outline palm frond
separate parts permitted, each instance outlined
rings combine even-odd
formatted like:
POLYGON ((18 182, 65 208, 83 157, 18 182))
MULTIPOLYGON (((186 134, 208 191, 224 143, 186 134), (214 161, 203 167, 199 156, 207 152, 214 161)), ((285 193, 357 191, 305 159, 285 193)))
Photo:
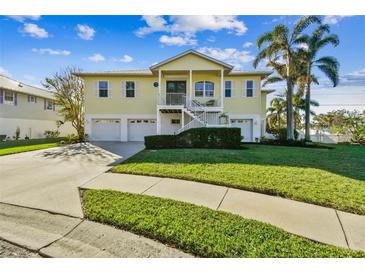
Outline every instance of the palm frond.
POLYGON ((267 32, 263 34, 257 39, 257 40, 256 44, 259 49, 261 48, 263 44, 267 42, 271 42, 272 40, 272 34, 271 32, 267 32))
POLYGON ((270 77, 265 80, 262 85, 264 88, 267 85, 283 81, 284 79, 280 77, 276 76, 272 76, 274 77, 270 77))
POLYGON ((293 30, 291 38, 291 42, 293 42, 301 32, 309 26, 314 23, 321 24, 321 18, 318 16, 304 16, 299 19, 299 20, 295 25, 293 30))

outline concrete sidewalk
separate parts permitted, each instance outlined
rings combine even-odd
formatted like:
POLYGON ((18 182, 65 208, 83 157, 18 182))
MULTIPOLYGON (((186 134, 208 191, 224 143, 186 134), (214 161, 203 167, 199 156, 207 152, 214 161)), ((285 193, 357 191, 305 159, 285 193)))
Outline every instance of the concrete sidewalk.
POLYGON ((45 257, 70 258, 75 257, 80 258, 93 258, 97 257, 108 258, 112 257, 123 258, 136 258, 163 257, 167 258, 178 257, 192 257, 191 255, 165 245, 156 241, 105 225, 89 221, 79 218, 51 213, 45 211, 27 208, 0 203, 0 237, 4 240, 37 253, 45 257))
POLYGON ((187 202, 203 206, 236 214, 246 218, 253 219, 274 225, 287 231, 316 241, 341 247, 345 247, 357 250, 361 250, 365 251, 365 216, 356 215, 328 208, 268 195, 219 186, 195 182, 174 179, 111 173, 105 173, 98 176, 80 187, 87 189, 111 189, 121 191, 161 197, 187 202))

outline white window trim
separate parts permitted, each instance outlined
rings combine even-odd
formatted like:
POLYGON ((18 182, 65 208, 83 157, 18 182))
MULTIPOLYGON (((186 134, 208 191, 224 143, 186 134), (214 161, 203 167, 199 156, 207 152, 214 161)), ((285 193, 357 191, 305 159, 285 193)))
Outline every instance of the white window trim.
POLYGON ((15 92, 9 91, 4 91, 3 96, 3 103, 9 105, 15 105, 15 92), (12 101, 10 101, 6 100, 6 93, 11 93, 12 95, 12 101))
POLYGON ((194 82, 194 98, 215 98, 215 89, 216 85, 215 82, 208 80, 199 80, 194 82), (206 95, 205 91, 206 93, 205 84, 206 82, 210 82, 213 83, 214 88, 213 89, 213 96, 206 96, 206 95), (203 82, 203 96, 196 96, 196 83, 198 83, 199 82, 203 82))
POLYGON ((136 80, 126 80, 122 83, 125 85, 124 90, 124 98, 129 99, 135 99, 137 96, 137 84, 136 80), (127 97, 127 82, 133 82, 134 84, 134 97, 127 97))
POLYGON ((255 90, 255 80, 251 79, 247 79, 249 80, 244 80, 242 83, 242 97, 245 98, 252 98, 256 97, 255 94, 256 93, 255 90), (247 83, 248 81, 252 81, 253 85, 252 86, 252 96, 247 96, 247 92, 248 88, 247 87, 247 83))
POLYGON ((111 91, 110 84, 109 80, 97 80, 97 98, 102 99, 107 99, 111 98, 111 91), (99 86, 100 82, 107 82, 107 95, 109 96, 105 97, 100 97, 100 88, 99 86))
POLYGON ((49 111, 53 111, 54 101, 49 99, 46 99, 46 109, 44 110, 49 111), (51 103, 51 107, 52 106, 50 110, 49 107, 48 109, 49 103, 51 103))
POLYGON ((34 103, 35 105, 36 101, 36 96, 32 95, 28 95, 29 97, 28 102, 30 103, 34 103), (33 98, 33 101, 30 99, 33 98))
POLYGON ((225 80, 224 83, 224 98, 232 98, 233 96, 233 80, 225 80), (231 89, 230 87, 231 92, 231 96, 229 97, 226 96, 226 82, 231 82, 231 89))

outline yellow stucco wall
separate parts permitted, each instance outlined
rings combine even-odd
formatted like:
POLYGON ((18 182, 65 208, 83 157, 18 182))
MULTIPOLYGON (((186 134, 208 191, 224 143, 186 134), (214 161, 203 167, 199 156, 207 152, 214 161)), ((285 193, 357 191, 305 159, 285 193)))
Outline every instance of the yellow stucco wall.
POLYGON ((165 70, 191 70, 189 69, 196 70, 219 70, 224 68, 223 66, 201 57, 194 54, 189 54, 174 60, 159 67, 158 69, 165 70))
MULTIPOLYGON (((83 78, 85 79, 85 108, 86 114, 156 114, 157 97, 158 93, 158 88, 153 86, 153 82, 158 82, 158 76, 88 76, 83 78), (108 80, 110 84, 111 98, 97 98, 95 91, 95 86, 98 80, 108 80), (137 81, 137 94, 136 98, 125 98, 122 94, 122 81, 137 81)), ((266 106, 265 102, 266 98, 262 97, 266 94, 261 94, 260 87, 260 76, 225 76, 223 80, 230 80, 235 81, 235 88, 231 98, 224 98, 224 112, 236 114, 260 114, 265 113, 264 109, 266 106), (249 98, 242 96, 243 90, 244 80, 254 80, 255 89, 254 90, 254 97, 249 98)), ((220 101, 221 91, 220 85, 221 81, 220 76, 216 73, 203 73, 193 72, 193 99, 203 102, 213 99, 220 101), (215 86, 214 97, 195 97, 194 90, 195 81, 212 81, 215 86)), ((189 75, 180 74, 182 75, 165 75, 162 79, 161 91, 164 97, 166 90, 166 81, 180 80, 186 81, 187 91, 187 96, 190 97, 189 90, 190 85, 189 80, 189 75)))

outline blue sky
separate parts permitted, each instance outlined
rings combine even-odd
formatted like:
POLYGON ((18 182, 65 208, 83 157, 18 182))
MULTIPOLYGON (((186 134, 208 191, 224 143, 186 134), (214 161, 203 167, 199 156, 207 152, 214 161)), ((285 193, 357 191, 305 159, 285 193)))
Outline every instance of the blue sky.
MULTIPOLYGON (((192 48, 234 65, 236 69, 252 70, 252 60, 257 52, 255 41, 259 35, 272 29, 275 24, 284 23, 290 26, 297 20, 298 16, 133 16, 17 16, 9 17, 1 16, 0 21, 0 73, 30 84, 39 85, 44 77, 49 76, 68 65, 76 66, 86 71, 133 69, 147 68, 154 63, 170 57, 183 51, 192 48)), ((337 48, 329 47, 323 50, 322 55, 334 55, 340 62, 341 84, 336 88, 330 88, 327 81, 319 73, 321 85, 314 88, 313 97, 323 105, 314 111, 321 112, 339 108, 358 109, 365 109, 365 41, 363 30, 365 26, 365 16, 327 16, 322 19, 331 26, 331 31, 339 36, 340 44, 337 48)), ((281 86, 276 86, 278 93, 282 92, 281 86)))

